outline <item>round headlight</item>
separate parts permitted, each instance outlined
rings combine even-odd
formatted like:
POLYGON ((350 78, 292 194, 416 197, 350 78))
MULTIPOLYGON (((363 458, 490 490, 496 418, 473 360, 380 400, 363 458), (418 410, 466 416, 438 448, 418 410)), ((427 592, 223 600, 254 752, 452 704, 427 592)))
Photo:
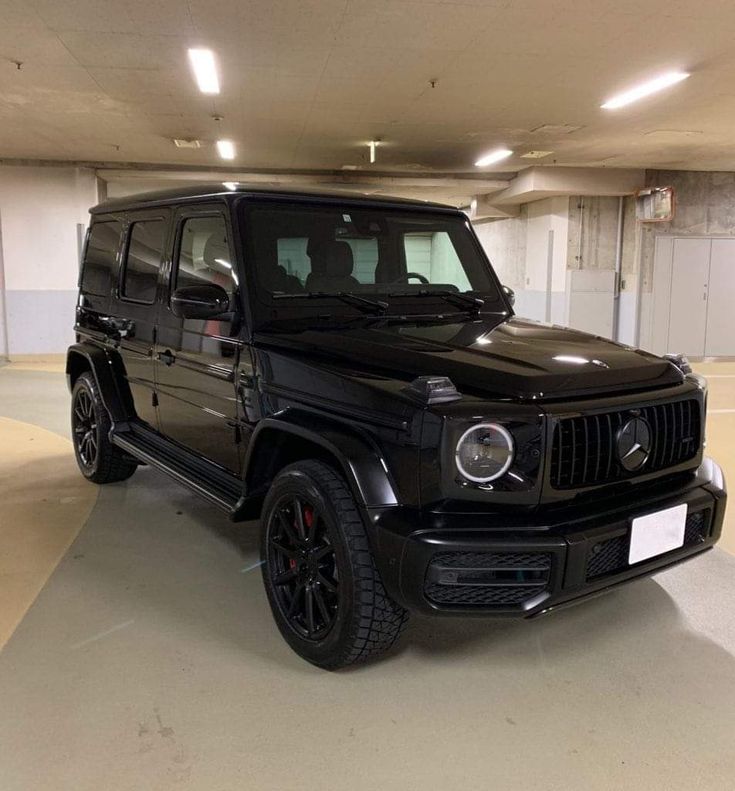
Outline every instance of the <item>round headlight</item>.
POLYGON ((488 423, 475 425, 463 433, 458 442, 455 454, 457 468, 464 477, 473 482, 483 484, 488 483, 504 475, 512 463, 514 452, 514 446, 511 434, 501 425, 488 423))

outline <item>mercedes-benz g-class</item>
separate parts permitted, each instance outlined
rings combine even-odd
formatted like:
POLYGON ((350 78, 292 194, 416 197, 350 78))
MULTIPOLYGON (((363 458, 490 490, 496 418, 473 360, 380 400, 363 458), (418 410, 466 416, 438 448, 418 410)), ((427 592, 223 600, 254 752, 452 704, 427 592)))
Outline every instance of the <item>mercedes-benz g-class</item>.
POLYGON ((260 519, 262 574, 277 626, 296 653, 323 668, 337 668, 379 653, 393 644, 411 611, 448 616, 532 616, 693 557, 714 544, 721 532, 726 492, 720 468, 704 456, 706 385, 681 358, 666 359, 580 332, 514 317, 511 292, 500 284, 466 216, 454 208, 410 201, 268 190, 229 185, 158 193, 108 201, 94 208, 82 262, 75 343, 67 353, 74 446, 81 473, 98 484, 125 480, 142 463, 158 468, 225 510, 233 520, 260 519))

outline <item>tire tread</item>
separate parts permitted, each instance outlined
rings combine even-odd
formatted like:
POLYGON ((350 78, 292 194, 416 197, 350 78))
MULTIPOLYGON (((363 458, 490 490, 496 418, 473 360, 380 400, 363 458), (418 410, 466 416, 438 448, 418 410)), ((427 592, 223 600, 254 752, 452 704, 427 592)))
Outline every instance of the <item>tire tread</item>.
POLYGON ((352 560, 354 581, 353 600, 353 616, 349 631, 342 643, 341 650, 328 660, 319 662, 319 666, 329 669, 336 669, 363 662, 382 654, 392 647, 407 625, 408 612, 390 598, 384 587, 373 558, 363 522, 352 494, 343 478, 331 467, 321 461, 307 460, 286 467, 281 474, 287 474, 294 467, 314 480, 335 509, 340 528, 352 560))

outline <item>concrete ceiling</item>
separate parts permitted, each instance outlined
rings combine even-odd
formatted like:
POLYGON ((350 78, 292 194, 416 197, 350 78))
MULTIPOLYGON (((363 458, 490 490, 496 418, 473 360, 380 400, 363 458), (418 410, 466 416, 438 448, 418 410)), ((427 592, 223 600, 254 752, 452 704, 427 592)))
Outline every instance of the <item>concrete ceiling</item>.
POLYGON ((483 179, 536 164, 733 170, 732 130, 735 124, 735 3, 725 0, 446 0, 0 0, 0 158, 74 160, 208 167, 222 165, 211 143, 221 136, 237 142, 237 169, 375 169, 383 173, 479 175, 472 165, 479 155, 501 144, 521 154, 534 148, 555 152, 539 162, 515 157, 483 172, 483 179), (691 70, 692 78, 655 98, 616 112, 601 110, 598 105, 616 91, 671 67, 691 70), (189 72, 186 53, 189 46, 210 46, 219 57, 222 93, 214 99, 199 95, 189 72), (171 138, 199 138, 210 144, 198 150, 176 149, 171 138), (380 137, 377 165, 368 165, 366 142, 380 137))

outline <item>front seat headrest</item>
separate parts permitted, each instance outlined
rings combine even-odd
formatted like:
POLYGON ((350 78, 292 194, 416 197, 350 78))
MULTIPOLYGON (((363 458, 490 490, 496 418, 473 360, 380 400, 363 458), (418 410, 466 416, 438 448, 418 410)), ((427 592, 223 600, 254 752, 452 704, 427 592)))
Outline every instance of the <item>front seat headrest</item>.
POLYGON ((345 278, 351 276, 354 266, 352 249, 347 242, 329 240, 321 243, 311 252, 312 272, 322 274, 327 277, 336 278, 345 278))

